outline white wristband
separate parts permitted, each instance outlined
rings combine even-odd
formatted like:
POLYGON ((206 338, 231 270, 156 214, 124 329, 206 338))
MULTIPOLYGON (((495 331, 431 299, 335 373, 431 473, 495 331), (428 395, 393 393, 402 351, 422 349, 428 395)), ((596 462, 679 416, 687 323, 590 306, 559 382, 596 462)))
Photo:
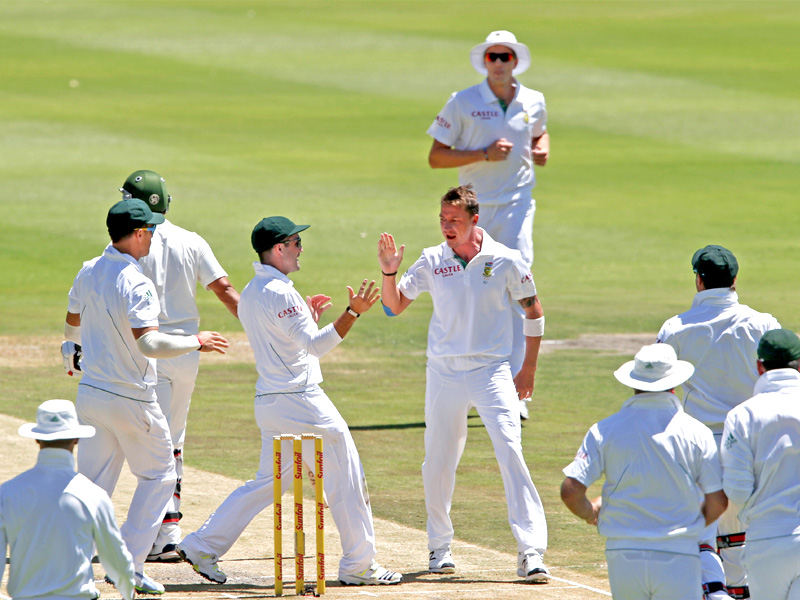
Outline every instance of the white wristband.
POLYGON ((79 344, 81 343, 80 329, 80 325, 76 327, 69 324, 70 323, 65 323, 65 339, 73 342, 79 344))
POLYGON ((545 316, 535 319, 524 319, 523 332, 526 337, 539 337, 543 336, 544 330, 545 316))

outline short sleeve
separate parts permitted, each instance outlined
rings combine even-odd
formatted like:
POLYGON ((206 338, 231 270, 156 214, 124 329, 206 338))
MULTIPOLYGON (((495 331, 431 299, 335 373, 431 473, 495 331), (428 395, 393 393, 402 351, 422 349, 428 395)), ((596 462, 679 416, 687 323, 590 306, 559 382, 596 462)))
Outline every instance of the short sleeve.
POLYGON ((456 96, 457 93, 453 93, 436 117, 427 131, 428 135, 440 142, 448 146, 453 146, 460 135, 460 130, 458 120, 456 96))
POLYGON ((197 250, 198 282, 205 288, 215 281, 228 275, 216 258, 209 244, 201 237, 198 236, 197 250))
POLYGON ((419 259, 408 269, 401 278, 398 284, 398 288, 405 297, 411 300, 415 300, 422 292, 430 292, 430 266, 423 253, 419 259))
POLYGON ((546 132, 547 112, 544 98, 542 95, 540 104, 535 117, 535 123, 532 132, 532 137, 537 138, 541 136, 546 132))
POLYGON ((519 300, 535 296, 537 292, 531 271, 519 252, 515 252, 513 258, 513 265, 509 272, 508 289, 513 300, 519 300))
POLYGON ((604 470, 604 466, 600 449, 599 436, 599 431, 595 423, 587 433, 578 452, 572 462, 562 470, 566 477, 570 477, 575 479, 587 487, 591 485, 601 477, 604 470))
POLYGON ((148 279, 142 275, 138 282, 134 283, 126 295, 128 319, 132 328, 158 327, 158 317, 160 313, 160 304, 153 283, 148 279))
POLYGON ((712 433, 706 426, 701 425, 702 429, 699 436, 698 444, 700 452, 699 463, 700 466, 697 481, 698 485, 705 495, 722 489, 722 469, 718 449, 712 433))

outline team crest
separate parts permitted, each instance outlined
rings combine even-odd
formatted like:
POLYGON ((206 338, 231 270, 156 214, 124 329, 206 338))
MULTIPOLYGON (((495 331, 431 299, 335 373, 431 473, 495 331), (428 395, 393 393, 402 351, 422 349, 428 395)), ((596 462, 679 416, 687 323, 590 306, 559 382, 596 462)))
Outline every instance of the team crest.
POLYGON ((486 278, 490 278, 492 275, 493 262, 486 262, 484 265, 483 273, 483 277, 486 278))
POLYGON ((149 203, 154 206, 158 204, 160 200, 160 198, 158 194, 152 194, 149 198, 149 203))
POLYGON ((524 113, 523 120, 525 124, 528 124, 530 120, 528 113, 524 113))

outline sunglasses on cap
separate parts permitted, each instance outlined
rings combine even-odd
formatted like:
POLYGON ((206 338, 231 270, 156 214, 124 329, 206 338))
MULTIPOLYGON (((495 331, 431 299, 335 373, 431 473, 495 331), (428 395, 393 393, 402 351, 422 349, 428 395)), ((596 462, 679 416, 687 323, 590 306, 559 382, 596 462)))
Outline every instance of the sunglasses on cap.
POLYGON ((489 52, 485 56, 490 62, 494 62, 498 59, 504 63, 508 62, 515 58, 515 55, 511 52, 503 52, 499 53, 489 52))
POLYGON ((151 233, 154 233, 156 228, 156 225, 151 225, 151 226, 139 228, 136 228, 136 230, 143 230, 147 231, 151 233))

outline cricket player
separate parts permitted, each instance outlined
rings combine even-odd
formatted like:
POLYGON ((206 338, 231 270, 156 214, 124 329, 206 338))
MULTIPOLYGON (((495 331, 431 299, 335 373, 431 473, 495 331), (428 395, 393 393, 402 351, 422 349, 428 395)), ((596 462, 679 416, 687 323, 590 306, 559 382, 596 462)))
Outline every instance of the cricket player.
MULTIPOLYGON (((319 358, 337 346, 347 334, 358 318, 379 299, 378 289, 364 279, 357 293, 347 286, 350 298, 347 309, 330 324, 320 329, 317 324, 321 315, 330 307, 330 297, 323 295, 303 298, 295 289, 288 275, 299 270, 303 247, 299 234, 310 225, 296 225, 285 217, 276 216, 260 220, 252 232, 251 243, 259 258, 254 264, 255 276, 244 288, 239 306, 239 316, 254 353, 258 377, 255 400, 255 415, 262 441, 259 470, 255 477, 230 494, 198 531, 187 536, 180 544, 179 551, 200 575, 211 581, 224 583, 228 576, 218 567, 218 559, 228 551, 254 517, 273 502, 273 435, 310 433, 322 435, 324 444, 324 485, 331 514, 339 532, 343 551, 338 578, 344 585, 387 585, 400 583, 403 577, 377 564, 373 522, 364 473, 355 445, 346 423, 319 385, 322 381, 319 358)), ((291 461, 285 461, 282 481, 286 487, 290 482, 291 461)))
POLYGON ((378 257, 383 276, 383 303, 398 316, 424 291, 432 294, 433 312, 428 335, 425 411, 425 459, 422 469, 426 505, 430 573, 455 573, 451 547, 454 532, 450 516, 456 469, 467 438, 467 413, 475 407, 492 441, 503 480, 511 528, 517 542, 518 557, 517 574, 532 583, 546 583, 550 576, 542 561, 547 544, 547 527, 542 504, 522 455, 520 421, 517 401, 532 394, 540 344, 544 329, 544 316, 530 269, 517 250, 512 250, 492 239, 479 225, 478 200, 470 185, 450 189, 440 201, 440 222, 444 243, 424 250, 420 258, 408 269, 397 284, 396 277, 403 259, 404 246, 397 248, 392 234, 382 233, 378 245, 378 257), (509 360, 512 350, 512 321, 515 302, 525 309, 526 354, 520 370, 513 378, 509 360))
MULTIPOLYGON (((673 347, 680 359, 688 361, 695 366, 695 373, 684 385, 684 410, 711 429, 719 448, 724 422, 728 411, 750 398, 758 376, 756 369, 758 343, 765 332, 781 326, 771 314, 758 312, 738 302, 736 283, 739 267, 737 259, 729 249, 717 245, 709 245, 696 251, 691 261, 695 277, 696 294, 689 310, 666 321, 656 339, 673 347)), ((718 522, 710 526, 701 539, 701 559, 703 566, 703 588, 708 600, 748 597, 747 580, 741 561, 744 531, 737 517, 738 509, 733 501, 718 522)))
POLYGON ((92 600, 101 596, 94 583, 92 563, 95 548, 108 577, 113 581, 124 600, 131 600, 134 596, 134 569, 131 556, 122 540, 109 497, 103 490, 75 471, 73 451, 79 440, 94 436, 96 428, 79 424, 73 402, 55 399, 44 402, 38 407, 36 423, 23 424, 19 429, 20 436, 36 440, 40 449, 35 467, 2 484, 0 488, 0 580, 5 568, 6 546, 10 547, 10 565, 7 589, 12 598, 37 598, 58 600, 68 598, 92 600))
POLYGON ((742 508, 739 515, 747 533, 747 544, 743 559, 752 598, 775 600, 800 600, 800 447, 800 340, 795 333, 783 328, 765 332, 759 343, 757 368, 760 376, 754 388, 754 396, 731 410, 726 418, 721 449, 724 489, 729 498, 742 508))
POLYGON ((727 506, 717 448, 710 430, 684 411, 673 389, 690 378, 694 370, 690 362, 679 360, 670 345, 654 344, 642 348, 632 361, 626 362, 613 374, 619 382, 634 390, 634 395, 624 402, 620 411, 590 427, 572 463, 563 470, 566 477, 561 488, 561 499, 574 514, 597 528, 606 539, 606 553, 611 591, 614 600, 698 600, 702 569, 696 541, 704 528, 718 518, 727 506), (601 496, 591 501, 586 496, 587 488, 605 475, 601 496))
POLYGON ((228 342, 216 332, 203 331, 194 336, 159 332, 158 317, 161 311, 153 283, 143 273, 137 260, 148 253, 155 226, 164 222, 164 214, 155 213, 140 199, 128 199, 115 203, 108 212, 106 223, 111 240, 102 255, 83 264, 71 287, 65 329, 66 340, 82 345, 82 377, 78 389, 76 408, 81 423, 95 427, 97 434, 79 445, 78 470, 111 496, 125 460, 139 481, 121 533, 133 558, 137 589, 144 593, 163 593, 165 587, 146 576, 143 565, 157 535, 177 480, 171 440, 166 420, 156 400, 156 358, 170 358, 198 350, 224 352, 228 342))
MULTIPOLYGON (((208 243, 197 234, 177 226, 166 219, 154 231, 149 253, 138 260, 144 274, 154 282, 161 310, 158 318, 160 332, 181 335, 196 335, 199 331, 200 318, 196 302, 197 284, 213 292, 224 306, 236 317, 239 295, 227 278, 227 274, 217 260, 208 243)), ((199 353, 192 352, 173 358, 162 358, 157 361, 156 397, 169 426, 176 465, 177 482, 173 496, 156 540, 147 558, 147 562, 174 562, 182 560, 176 549, 181 537, 179 522, 184 443, 189 408, 199 366, 199 353)), ((167 191, 165 180, 157 173, 147 170, 140 170, 131 174, 120 189, 124 198, 137 198, 147 203, 153 212, 166 215, 172 200, 167 191)))
MULTIPOLYGON (((532 265, 534 259, 532 232, 536 204, 532 196, 535 180, 534 165, 544 166, 549 158, 550 140, 546 127, 547 115, 544 96, 539 92, 525 87, 514 77, 525 72, 531 64, 529 48, 508 31, 493 31, 469 53, 472 66, 486 79, 479 84, 452 94, 427 131, 433 139, 428 161, 432 168, 458 168, 460 185, 474 185, 481 208, 481 226, 492 238, 510 248, 519 250, 527 265, 532 265)), ((511 358, 512 375, 518 373, 525 354, 525 338, 522 329, 525 316, 520 307, 514 307, 518 315, 514 331, 514 351, 511 358)), ((520 401, 519 409, 523 420, 529 416, 527 401, 520 401)))

